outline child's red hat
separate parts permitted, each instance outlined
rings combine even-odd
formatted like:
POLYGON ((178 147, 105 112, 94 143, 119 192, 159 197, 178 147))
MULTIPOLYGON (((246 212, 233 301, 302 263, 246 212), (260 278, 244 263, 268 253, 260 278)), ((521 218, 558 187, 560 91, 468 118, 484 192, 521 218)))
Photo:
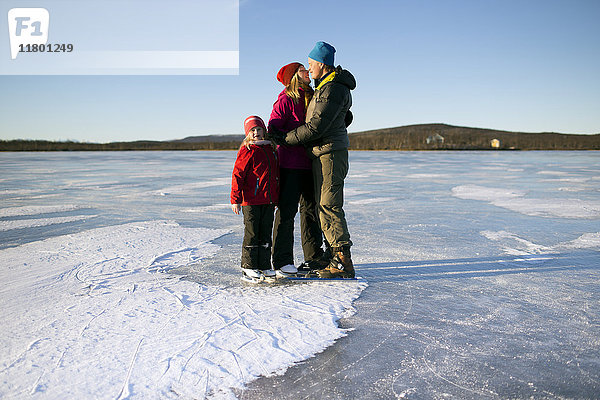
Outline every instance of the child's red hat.
POLYGON ((260 117, 256 116, 250 116, 244 120, 244 127, 245 135, 247 136, 250 130, 255 127, 257 126, 262 127, 265 131, 266 133, 266 126, 264 122, 260 117))

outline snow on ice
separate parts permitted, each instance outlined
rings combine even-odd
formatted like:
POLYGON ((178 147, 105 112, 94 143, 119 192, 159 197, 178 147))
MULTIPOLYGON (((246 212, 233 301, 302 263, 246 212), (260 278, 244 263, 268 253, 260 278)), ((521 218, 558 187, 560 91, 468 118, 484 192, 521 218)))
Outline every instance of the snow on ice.
POLYGON ((95 215, 83 215, 79 216, 59 217, 48 218, 34 219, 29 219, 10 221, 3 221, 0 225, 0 231, 4 231, 18 229, 22 229, 38 227, 50 225, 60 224, 85 220, 95 217, 95 215))
POLYGON ((51 213, 55 213, 74 210, 78 209, 79 207, 75 205, 57 205, 55 206, 28 206, 16 207, 4 208, 0 209, 0 217, 5 217, 26 216, 31 215, 51 213))
POLYGON ((251 288, 223 288, 200 285, 166 273, 170 269, 188 265, 213 255, 219 247, 209 242, 228 231, 202 228, 184 228, 173 222, 151 221, 98 228, 75 234, 51 238, 0 251, 2 286, 0 293, 3 321, 11 321, 0 329, 3 338, 0 394, 1 398, 19 398, 40 395, 50 398, 143 398, 187 396, 200 399, 208 395, 233 396, 229 388, 239 388, 259 376, 283 372, 289 366, 319 352, 346 333, 336 325, 337 320, 352 311, 351 303, 364 287, 364 283, 344 285, 326 283, 314 285, 309 294, 301 285, 251 288))
POLYGON ((452 188, 452 192, 454 196, 464 199, 468 199, 486 201, 496 206, 505 208, 528 215, 535 216, 546 216, 572 218, 596 218, 600 217, 600 201, 585 201, 575 198, 567 198, 558 202, 554 199, 530 198, 524 198, 525 192, 496 188, 492 188, 475 185, 463 185, 452 188))

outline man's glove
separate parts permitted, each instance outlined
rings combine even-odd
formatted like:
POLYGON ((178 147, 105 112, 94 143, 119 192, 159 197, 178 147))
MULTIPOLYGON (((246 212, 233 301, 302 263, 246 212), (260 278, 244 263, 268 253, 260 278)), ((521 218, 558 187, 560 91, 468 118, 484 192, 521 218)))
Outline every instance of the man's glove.
POLYGON ((278 130, 274 127, 273 126, 269 126, 269 128, 267 132, 266 139, 271 141, 278 145, 280 145, 285 144, 284 140, 285 134, 284 132, 278 130))

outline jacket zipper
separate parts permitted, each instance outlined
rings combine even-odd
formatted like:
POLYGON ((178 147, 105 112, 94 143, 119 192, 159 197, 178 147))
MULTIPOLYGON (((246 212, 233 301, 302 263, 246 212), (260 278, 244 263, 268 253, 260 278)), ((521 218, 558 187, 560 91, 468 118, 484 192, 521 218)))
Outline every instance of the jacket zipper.
POLYGON ((259 187, 259 178, 257 178, 255 192, 254 191, 254 196, 256 197, 259 187))
MULTIPOLYGON (((267 160, 268 168, 268 173, 267 192, 268 190, 269 203, 271 204, 273 203, 271 193, 271 166, 269 158, 267 153, 262 146, 259 146, 264 153, 267 160)), ((258 187, 258 180, 257 182, 257 189, 258 187)))

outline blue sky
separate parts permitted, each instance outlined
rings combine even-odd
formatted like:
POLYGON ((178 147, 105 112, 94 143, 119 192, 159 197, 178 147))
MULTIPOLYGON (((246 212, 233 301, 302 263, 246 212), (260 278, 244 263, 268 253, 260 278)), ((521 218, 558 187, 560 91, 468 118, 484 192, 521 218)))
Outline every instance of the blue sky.
POLYGON ((242 0, 239 5, 239 75, 149 76, 0 76, 0 139, 36 139, 102 142, 140 140, 167 140, 197 135, 242 133, 243 118, 254 113, 268 119, 272 105, 283 87, 275 78, 278 68, 292 61, 307 62, 307 55, 317 40, 327 41, 337 48, 336 62, 353 73, 357 81, 353 109, 355 119, 350 132, 422 123, 446 123, 454 125, 531 132, 600 133, 600 0, 557 0, 365 1, 318 1, 286 2, 267 0, 242 0))

